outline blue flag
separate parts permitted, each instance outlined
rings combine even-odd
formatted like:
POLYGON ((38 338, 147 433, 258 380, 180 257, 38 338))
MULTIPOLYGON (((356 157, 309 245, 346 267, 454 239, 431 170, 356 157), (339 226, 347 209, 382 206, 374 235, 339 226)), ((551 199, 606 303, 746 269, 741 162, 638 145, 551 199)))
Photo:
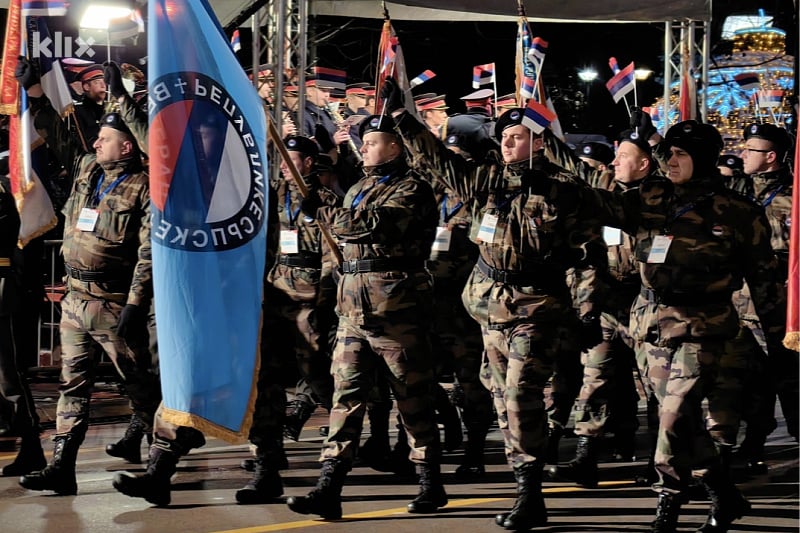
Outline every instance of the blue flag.
POLYGON ((266 119, 261 101, 233 53, 228 40, 206 0, 154 0, 149 3, 149 144, 152 226, 152 258, 161 379, 166 420, 195 428, 235 443, 247 437, 255 395, 255 377, 258 367, 260 314, 266 249, 267 194, 266 119))

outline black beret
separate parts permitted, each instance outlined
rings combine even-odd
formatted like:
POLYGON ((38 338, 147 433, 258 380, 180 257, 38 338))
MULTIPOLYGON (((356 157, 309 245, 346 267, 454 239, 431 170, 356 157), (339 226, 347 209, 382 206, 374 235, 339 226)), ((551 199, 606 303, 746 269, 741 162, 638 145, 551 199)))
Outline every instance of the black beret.
POLYGON ((719 158, 718 162, 718 166, 723 166, 729 168, 733 170, 743 171, 744 165, 742 158, 732 154, 724 154, 719 158))
POLYGON ((598 161, 605 165, 609 165, 615 158, 615 154, 612 148, 607 144, 600 142, 585 142, 578 145, 575 152, 578 157, 584 157, 598 161))
POLYGON ((714 150, 718 153, 723 149, 724 145, 723 139, 717 129, 712 125, 698 122, 694 120, 686 120, 678 123, 672 126, 666 133, 665 139, 670 145, 682 148, 689 152, 699 148, 704 148, 714 150))
POLYGON ((629 142, 635 145, 642 150, 645 154, 650 155, 652 154, 652 148, 647 139, 642 136, 637 129, 629 129, 624 131, 620 134, 619 143, 625 142, 629 142))
POLYGON ((133 137, 133 135, 131 131, 125 123, 120 113, 115 112, 104 114, 100 121, 100 127, 109 127, 133 137))
POLYGON ((786 130, 769 123, 763 123, 761 124, 755 123, 746 127, 743 132, 745 140, 752 137, 766 140, 772 143, 775 147, 775 151, 782 154, 787 152, 791 148, 792 142, 786 130))
POLYGON ((316 142, 307 137, 299 136, 288 136, 284 139, 284 143, 288 151, 294 151, 303 154, 304 156, 317 157, 319 153, 319 148, 316 142))
POLYGON ((521 124, 524 114, 524 108, 514 107, 516 108, 511 108, 504 112, 497 120, 495 127, 495 136, 498 141, 502 141, 502 132, 507 128, 521 124))
POLYGON ((380 132, 398 136, 394 128, 395 124, 391 115, 384 114, 382 115, 372 115, 361 121, 359 129, 359 135, 362 139, 366 134, 374 132, 380 132))

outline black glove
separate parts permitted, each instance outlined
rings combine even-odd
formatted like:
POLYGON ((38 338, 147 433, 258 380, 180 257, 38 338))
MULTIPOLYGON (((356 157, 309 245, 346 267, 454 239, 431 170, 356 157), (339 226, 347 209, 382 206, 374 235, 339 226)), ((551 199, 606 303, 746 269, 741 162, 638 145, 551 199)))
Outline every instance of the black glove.
POLYGON ((384 101, 384 108, 386 113, 391 113, 405 107, 404 102, 404 97, 403 92, 394 78, 387 78, 381 90, 381 97, 384 101))
POLYGON ((314 137, 321 149, 321 152, 328 153, 336 147, 327 129, 321 124, 315 125, 314 137))
POLYGON ((108 90, 113 98, 118 98, 126 94, 126 91, 123 84, 121 71, 118 65, 114 61, 111 61, 103 63, 103 73, 105 82, 108 90))
POLYGON ((640 107, 631 107, 630 127, 638 132, 640 138, 647 140, 649 140, 657 131, 652 122, 650 114, 645 112, 640 107))
POLYGON ((319 208, 323 206, 322 200, 316 192, 310 191, 309 195, 301 201, 300 209, 304 214, 312 219, 316 219, 319 208))
POLYGON ((581 318, 581 324, 579 336, 580 350, 585 351, 594 347, 603 342, 603 333, 599 315, 587 314, 581 318))
POLYGON ((26 90, 40 82, 40 78, 33 65, 28 59, 22 56, 19 56, 17 66, 16 66, 14 75, 20 85, 26 90))
POLYGON ((138 305, 132 304, 126 304, 120 314, 117 326, 117 335, 127 341, 134 339, 139 333, 143 331, 146 323, 146 315, 138 305))

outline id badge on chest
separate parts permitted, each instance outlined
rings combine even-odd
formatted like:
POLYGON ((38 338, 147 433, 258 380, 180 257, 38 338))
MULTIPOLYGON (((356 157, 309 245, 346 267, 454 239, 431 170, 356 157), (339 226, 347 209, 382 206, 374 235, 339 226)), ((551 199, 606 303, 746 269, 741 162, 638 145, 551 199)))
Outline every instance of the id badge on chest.
POLYGON ((85 207, 81 209, 76 226, 77 229, 81 231, 94 231, 98 219, 99 211, 96 209, 85 207))
POLYGON ((620 229, 606 226, 603 226, 603 238, 607 246, 617 246, 622 244, 622 233, 620 229))
POLYGON ((669 235, 658 235, 653 240, 650 252, 647 259, 647 263, 653 263, 658 264, 665 263, 666 257, 672 241, 673 236, 669 235))
POLYGON ((294 254, 299 253, 298 238, 298 230, 281 230, 280 235, 280 249, 282 254, 294 254))
POLYGON ((487 213, 484 215, 480 225, 477 237, 480 240, 485 243, 492 243, 498 222, 498 216, 487 213))
POLYGON ((441 227, 437 227, 435 240, 432 246, 432 251, 449 251, 450 246, 451 242, 452 234, 451 230, 446 227, 439 226, 441 227))

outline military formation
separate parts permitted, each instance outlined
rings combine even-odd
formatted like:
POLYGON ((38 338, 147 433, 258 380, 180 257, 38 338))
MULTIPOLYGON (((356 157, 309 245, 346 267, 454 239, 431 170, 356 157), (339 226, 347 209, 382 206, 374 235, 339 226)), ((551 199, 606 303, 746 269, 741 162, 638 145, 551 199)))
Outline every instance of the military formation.
MULTIPOLYGON (((257 90, 272 114, 280 114, 285 155, 270 183, 267 268, 263 282, 262 328, 275 334, 262 341, 255 408, 249 436, 253 457, 242 464, 253 478, 233 495, 238 504, 287 504, 292 511, 331 520, 343 517, 341 491, 354 464, 419 477, 419 494, 406 506, 409 513, 434 514, 449 503, 441 472, 442 452, 464 448, 454 479, 476 481, 485 476, 484 446, 494 423, 502 436, 506 461, 516 480, 516 501, 494 519, 503 530, 526 531, 549 523, 542 481, 557 480, 597 488, 599 447, 608 435, 617 461, 633 460, 640 402, 646 402, 649 463, 636 479, 657 492, 652 532, 675 532, 682 505, 700 490, 711 503, 702 533, 724 532, 751 509, 730 476, 734 460, 743 461, 752 475, 765 472, 764 443, 776 426, 775 407, 779 401, 791 437, 798 440, 798 354, 783 347, 793 178, 789 161, 795 143, 785 129, 769 123, 747 125, 741 154, 723 153, 723 139, 713 126, 692 120, 676 123, 661 136, 642 109, 632 108, 630 126, 614 143, 586 142, 572 148, 549 129, 530 129, 522 101, 484 89, 463 96, 464 112, 450 115, 444 94, 422 93, 413 98, 391 77, 380 88, 354 82, 341 92, 311 73, 305 86, 286 85, 281 103, 273 101, 275 80, 268 68, 252 73, 257 90), (318 407, 327 412, 317 485, 306 495, 285 498, 280 472, 290 467, 283 440, 295 440, 318 407), (574 457, 559 458, 558 446, 571 421, 577 438, 574 457), (390 439, 393 406, 397 406, 397 441, 390 439), (300 92, 306 96, 301 119, 296 111, 300 92)), ((15 351, 13 314, 21 295, 15 238, 20 223, 7 181, 0 182, 0 392, 13 406, 13 427, 21 439, 17 458, 1 470, 29 490, 77 494, 76 461, 89 424, 91 395, 100 352, 112 360, 133 412, 127 431, 105 451, 130 463, 140 463, 142 440, 150 445, 144 474, 117 472, 112 483, 119 492, 161 506, 169 506, 171 479, 182 456, 206 443, 202 432, 163 420, 159 370, 152 283, 146 112, 124 86, 122 70, 114 63, 86 66, 74 76, 82 90, 79 121, 62 120, 44 93, 35 66, 22 58, 15 76, 29 96, 35 125, 71 184, 62 211, 65 294, 60 323, 62 371, 52 458, 46 461, 24 363, 15 351)))

